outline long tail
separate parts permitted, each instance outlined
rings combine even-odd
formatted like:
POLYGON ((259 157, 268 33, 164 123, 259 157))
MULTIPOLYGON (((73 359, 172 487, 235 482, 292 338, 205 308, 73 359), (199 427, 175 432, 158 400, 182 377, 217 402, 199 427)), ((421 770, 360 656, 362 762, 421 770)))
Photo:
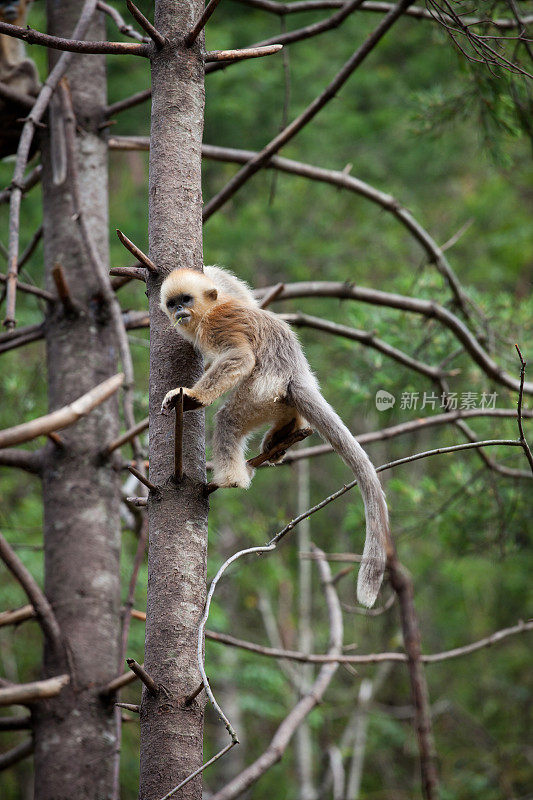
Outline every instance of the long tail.
POLYGON ((375 469, 366 453, 353 436, 333 409, 322 396, 319 389, 304 381, 292 380, 288 388, 288 400, 307 421, 315 428, 322 438, 329 442, 337 453, 352 470, 358 482, 364 502, 366 518, 366 536, 361 565, 359 570, 357 586, 357 597, 360 603, 368 607, 373 605, 377 597, 386 565, 387 540, 389 536, 389 521, 385 496, 375 469))

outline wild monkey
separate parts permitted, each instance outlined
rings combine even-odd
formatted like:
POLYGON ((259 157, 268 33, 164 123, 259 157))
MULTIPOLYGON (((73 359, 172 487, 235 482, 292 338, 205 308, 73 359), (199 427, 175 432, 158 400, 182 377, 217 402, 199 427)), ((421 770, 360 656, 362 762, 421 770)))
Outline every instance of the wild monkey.
MULTIPOLYGON (((245 449, 247 436, 265 423, 272 425, 262 441, 264 453, 292 432, 307 427, 306 419, 333 448, 353 471, 361 490, 365 507, 367 532, 357 587, 358 600, 369 608, 374 604, 383 578, 389 529, 388 511, 380 481, 369 458, 336 413, 322 396, 316 379, 292 330, 273 313, 259 308, 246 286, 234 276, 218 268, 205 268, 204 274, 188 269, 176 269, 166 277, 161 287, 160 306, 178 332, 198 349, 211 365, 192 388, 183 388, 185 411, 208 406, 226 392, 232 392, 217 414, 213 443, 214 482, 222 487, 249 487, 254 471, 246 462, 245 449)), ((171 409, 180 388, 168 392, 163 401, 162 412, 171 409)))

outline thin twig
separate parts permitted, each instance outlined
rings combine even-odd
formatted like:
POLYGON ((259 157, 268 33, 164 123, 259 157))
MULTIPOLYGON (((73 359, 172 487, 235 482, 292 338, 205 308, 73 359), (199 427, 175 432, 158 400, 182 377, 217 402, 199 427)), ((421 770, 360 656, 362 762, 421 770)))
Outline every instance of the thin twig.
POLYGON ((525 435, 523 428, 522 417, 522 411, 523 397, 526 362, 523 358, 521 351, 517 343, 515 346, 521 363, 520 378, 520 386, 517 407, 517 419, 520 441, 531 469, 533 474, 533 456, 525 435))
POLYGON ((117 235, 122 244, 127 249, 151 272, 157 274, 159 272, 154 262, 135 245, 123 232, 116 228, 117 235))
POLYGON ((23 716, 9 716, 11 717, 4 716, 0 717, 0 731, 7 731, 31 729, 32 725, 32 720, 30 715, 25 715, 23 716))
POLYGON ((158 694, 159 690, 157 685, 151 676, 146 671, 143 666, 130 657, 126 661, 128 666, 132 671, 144 684, 147 688, 150 694, 154 696, 158 694))
POLYGON ((203 691, 204 687, 203 681, 192 693, 185 698, 184 703, 185 706, 190 706, 196 697, 203 691))
MULTIPOLYGON (((28 191, 40 182, 42 173, 42 166, 39 164, 31 171, 27 177, 23 179, 21 186, 21 191, 22 195, 26 194, 28 191)), ((9 187, 1 191, 0 192, 0 204, 9 202, 13 186, 11 184, 9 187)))
POLYGON ((0 447, 7 447, 34 439, 49 432, 59 430, 74 424, 77 420, 86 415, 116 392, 123 383, 124 375, 120 373, 104 381, 68 405, 51 413, 14 427, 0 431, 0 447))
POLYGON ((165 44, 167 40, 149 21, 131 0, 126 0, 127 8, 134 18, 146 32, 153 41, 155 45, 158 49, 162 48, 165 44))
POLYGON ((394 8, 381 22, 360 48, 356 51, 322 93, 291 123, 281 132, 259 153, 252 159, 204 206, 203 217, 205 221, 229 200, 247 180, 253 176, 282 147, 289 141, 334 97, 351 75, 372 51, 383 36, 401 15, 408 6, 412 4, 413 0, 401 0, 394 8))
POLYGON ((160 799, 163 800, 168 800, 172 797, 182 788, 197 776, 202 773, 205 769, 214 763, 222 757, 239 742, 237 741, 231 741, 231 742, 200 767, 184 779, 181 783, 176 786, 169 792, 160 799))
MULTIPOLYGON (((277 762, 287 747, 294 733, 312 710, 321 700, 338 667, 335 661, 321 667, 316 678, 308 690, 280 724, 269 745, 259 758, 221 789, 212 795, 212 800, 231 800, 241 794, 261 777, 271 766, 277 762)), ((331 580, 331 574, 327 560, 318 558, 317 563, 328 610, 329 632, 329 643, 328 654, 333 657, 341 653, 343 632, 342 614, 338 598, 331 580)), ((317 548, 313 548, 318 556, 320 552, 317 548)))
POLYGON ((117 707, 128 710, 134 713, 140 713, 140 705, 120 702, 116 702, 114 705, 117 707))
POLYGON ((283 291, 284 285, 283 283, 278 283, 277 285, 273 286, 269 292, 262 298, 259 304, 259 308, 266 309, 279 295, 283 291))
POLYGON ((0 772, 12 766, 32 754, 34 749, 34 743, 31 738, 17 745, 7 752, 0 754, 0 772))
POLYGON ((109 456, 114 451, 130 441, 133 438, 137 436, 148 428, 149 424, 149 418, 147 417, 141 421, 132 428, 128 430, 113 441, 105 448, 104 453, 109 456))
MULTIPOLYGON (((31 294, 50 303, 55 302, 56 298, 52 293, 33 285, 17 281, 17 290, 29 294, 31 294)), ((7 283, 8 276, 0 273, 0 283, 7 283)))
POLYGON ((26 594, 32 605, 38 620, 52 650, 57 658, 64 657, 64 642, 60 627, 51 606, 43 592, 31 574, 11 547, 4 536, 0 533, 0 558, 8 569, 17 580, 26 594))
POLYGON ((136 279, 146 283, 146 269, 143 267, 114 267, 109 270, 110 275, 114 276, 123 277, 130 279, 136 279))
POLYGON ((104 115, 107 119, 115 115, 144 102, 151 98, 151 88, 136 93, 133 95, 110 105, 105 110, 104 115))
POLYGON ((159 488, 153 483, 144 475, 138 469, 131 465, 127 466, 131 474, 132 474, 152 492, 157 493, 159 488))
POLYGON ((146 43, 150 41, 150 38, 144 36, 134 29, 131 25, 127 23, 116 9, 101 0, 98 0, 97 4, 97 8, 107 14, 114 22, 120 32, 124 35, 137 40, 137 41, 146 43))
POLYGON ((210 0, 195 24, 185 38, 185 44, 188 48, 194 43, 202 29, 203 29, 221 0, 210 0))

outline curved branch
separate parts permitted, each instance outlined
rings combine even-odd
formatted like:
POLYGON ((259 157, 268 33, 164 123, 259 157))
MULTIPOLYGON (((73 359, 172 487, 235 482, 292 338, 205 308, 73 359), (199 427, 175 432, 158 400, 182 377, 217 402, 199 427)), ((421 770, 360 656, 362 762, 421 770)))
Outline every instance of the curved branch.
MULTIPOLYGON (((334 662, 322 666, 313 684, 279 726, 269 745, 259 758, 221 789, 212 795, 212 800, 231 800, 241 794, 252 785, 269 769, 280 760, 295 731, 316 705, 320 702, 338 667, 338 663, 334 662)), ((318 558, 317 563, 328 609, 330 636, 328 655, 334 657, 341 653, 343 632, 342 613, 337 595, 331 579, 331 571, 325 558, 318 558)), ((322 554, 317 548, 313 548, 317 555, 322 554)))
POLYGON ((0 452, 0 465, 22 469, 31 474, 41 476, 43 465, 42 453, 39 451, 32 451, 8 449, 2 449, 0 452))
MULTIPOLYGON (((289 284, 285 285, 277 300, 284 300, 305 297, 332 297, 355 300, 379 306, 397 309, 421 315, 431 319, 436 319, 451 331, 486 375, 498 383, 516 391, 520 390, 520 381, 507 373, 494 361, 460 319, 446 308, 433 301, 420 299, 357 286, 351 283, 313 281, 289 284)), ((523 391, 533 395, 533 383, 525 381, 523 391)), ((266 287, 254 293, 259 299, 273 287, 266 287)))
POLYGON ((280 314, 279 316, 291 325, 297 327, 309 327, 346 338, 351 340, 360 342, 378 351, 411 369, 433 380, 438 379, 443 373, 438 367, 434 367, 424 364, 378 338, 372 333, 331 322, 320 318, 307 315, 300 312, 290 314, 280 314))
POLYGON ((104 381, 68 405, 49 414, 11 428, 0 431, 0 447, 7 447, 29 441, 43 435, 72 425, 81 417, 86 415, 116 392, 123 383, 124 375, 120 373, 104 381))
MULTIPOLYGON (((149 57, 151 52, 151 46, 144 43, 137 44, 131 43, 96 41, 83 41, 76 37, 69 39, 49 35, 32 29, 6 23, 0 21, 0 34, 6 35, 23 40, 28 44, 36 44, 49 48, 74 53, 120 55, 128 54, 140 56, 149 57)), ((83 35, 78 32, 78 36, 83 35)))
POLYGON ((32 754, 34 749, 34 741, 30 738, 4 753, 0 754, 0 772, 12 766, 32 754))
POLYGON ((0 558, 22 587, 31 603, 41 627, 51 646, 59 656, 64 648, 63 639, 60 628, 52 608, 43 592, 31 574, 11 547, 4 536, 0 532, 0 558))

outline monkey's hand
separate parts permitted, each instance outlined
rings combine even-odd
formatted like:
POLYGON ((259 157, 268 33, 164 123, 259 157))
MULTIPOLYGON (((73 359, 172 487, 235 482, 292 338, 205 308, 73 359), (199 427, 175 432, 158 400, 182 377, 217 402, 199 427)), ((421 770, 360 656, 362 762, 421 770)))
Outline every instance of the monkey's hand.
POLYGON ((191 389, 183 388, 176 388, 168 392, 162 402, 161 411, 162 414, 168 414, 172 408, 176 406, 179 400, 180 392, 183 392, 183 410, 188 411, 195 410, 203 407, 203 403, 196 397, 191 389))

